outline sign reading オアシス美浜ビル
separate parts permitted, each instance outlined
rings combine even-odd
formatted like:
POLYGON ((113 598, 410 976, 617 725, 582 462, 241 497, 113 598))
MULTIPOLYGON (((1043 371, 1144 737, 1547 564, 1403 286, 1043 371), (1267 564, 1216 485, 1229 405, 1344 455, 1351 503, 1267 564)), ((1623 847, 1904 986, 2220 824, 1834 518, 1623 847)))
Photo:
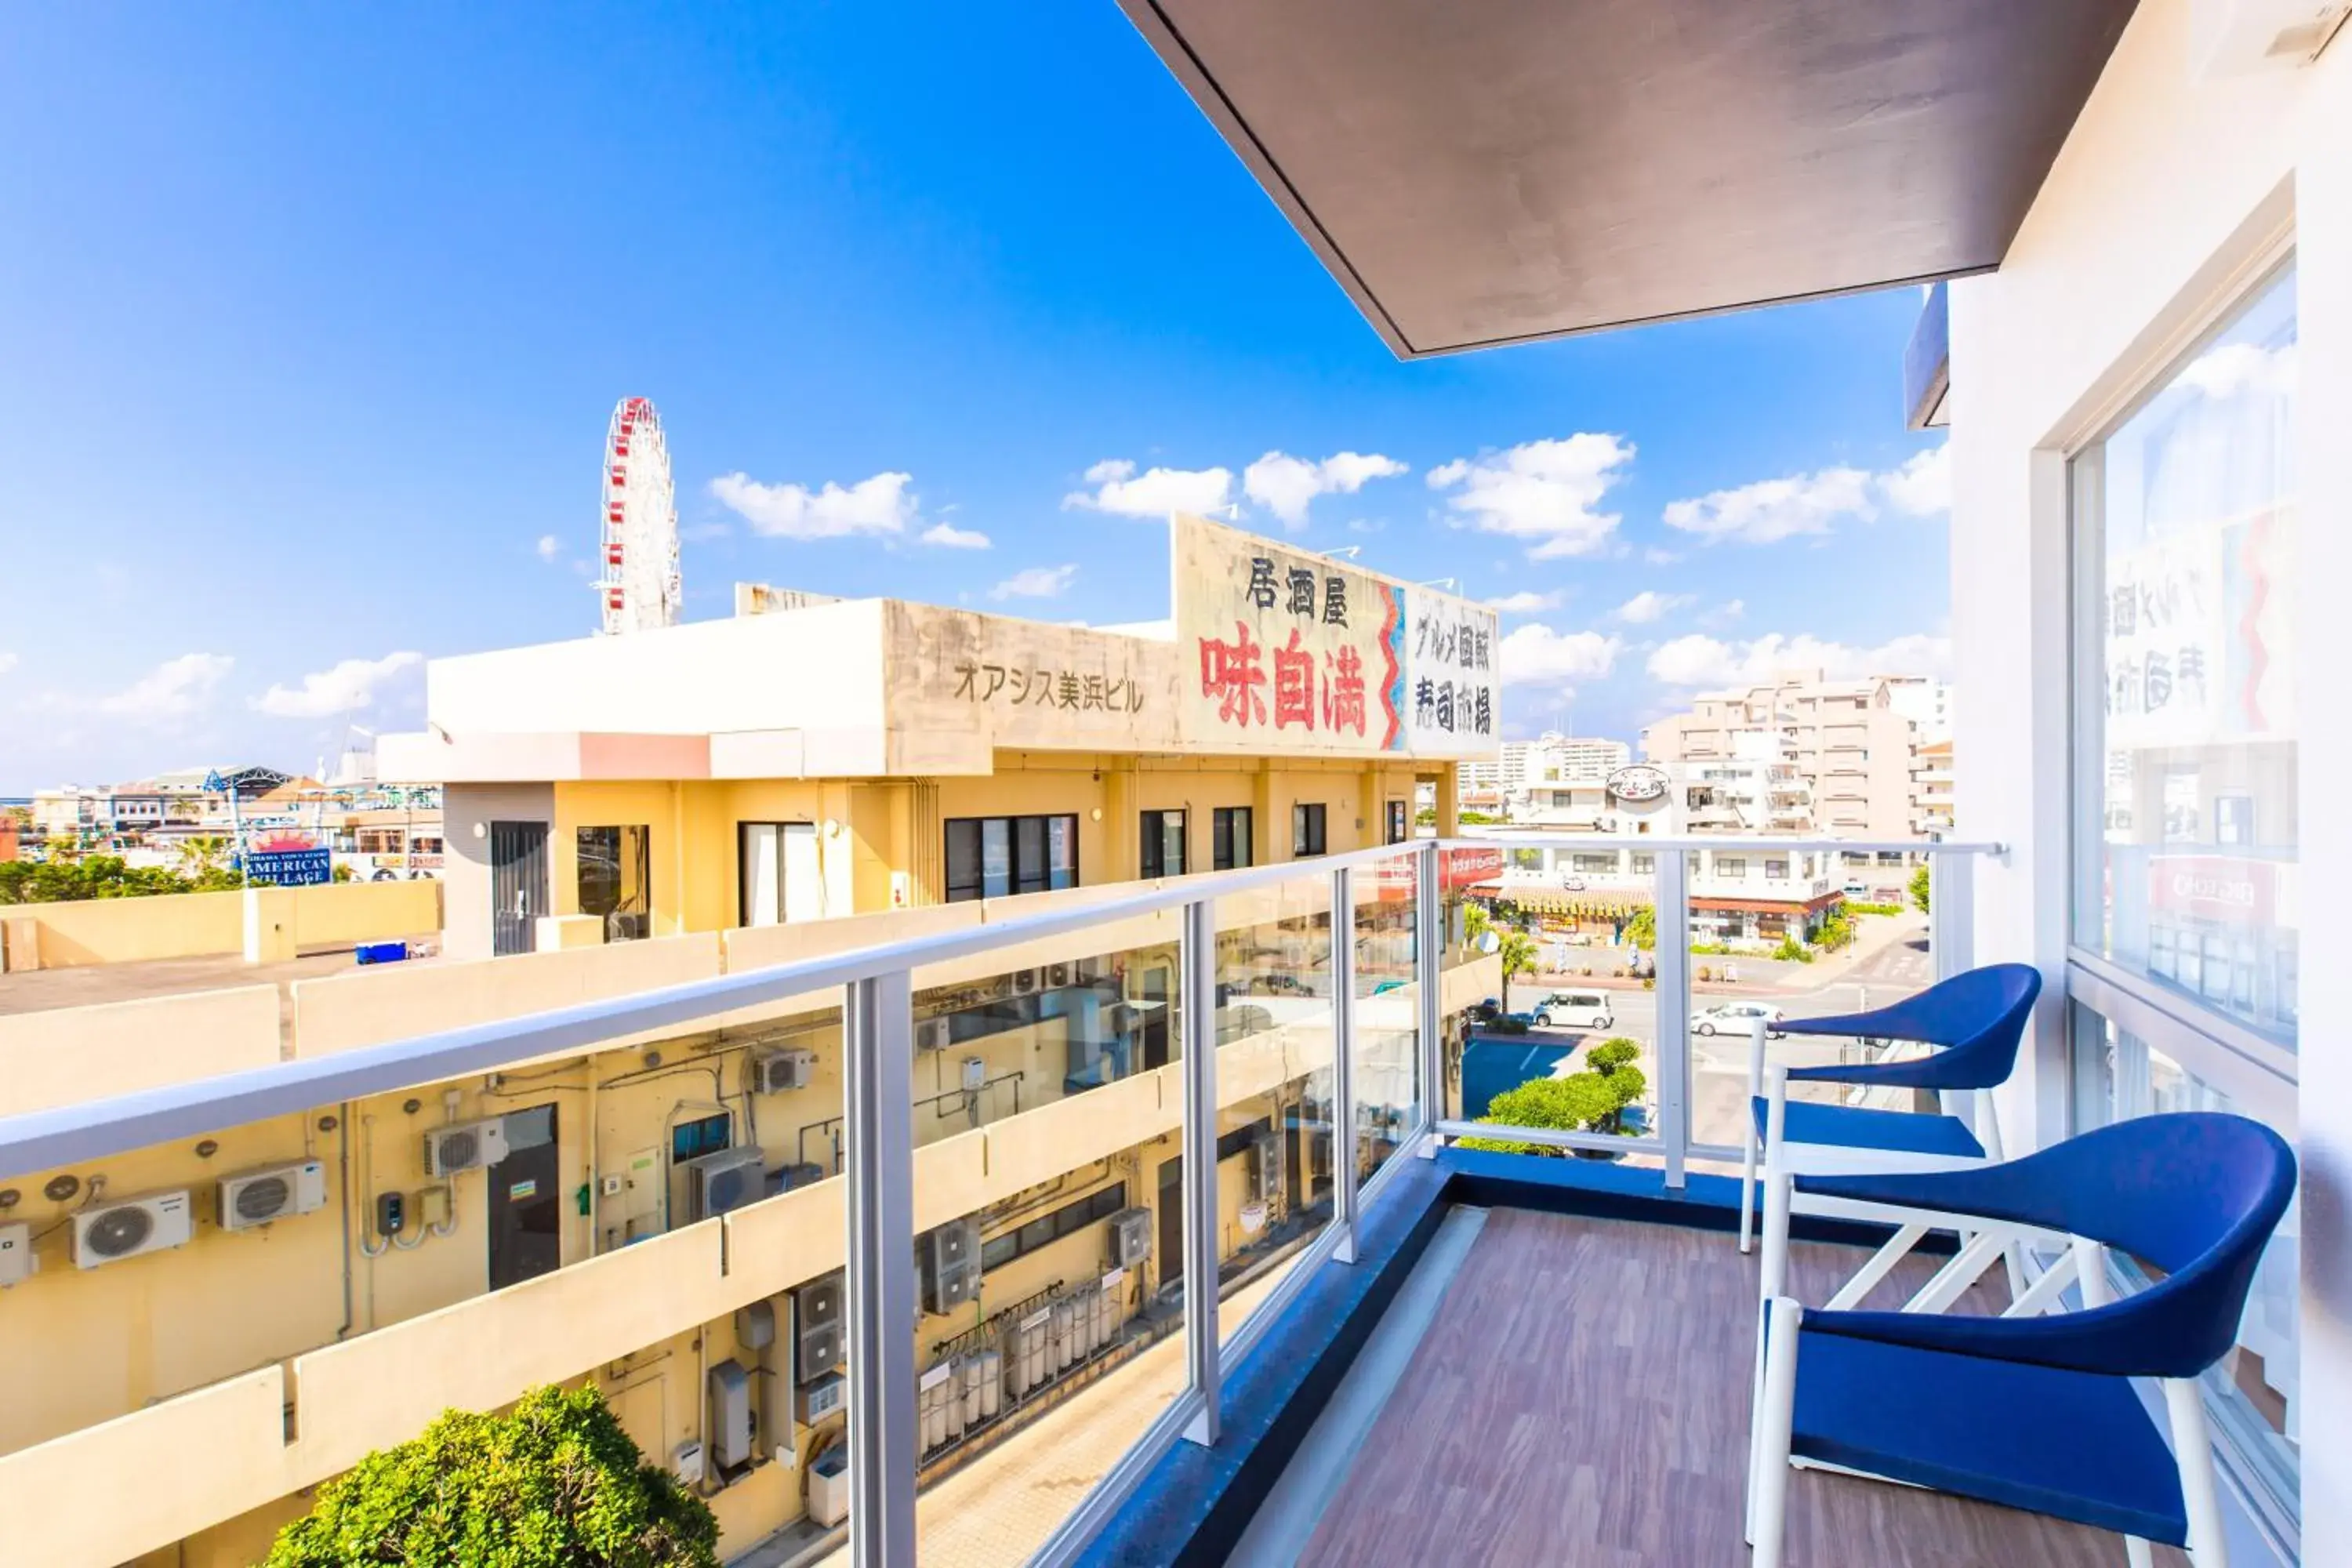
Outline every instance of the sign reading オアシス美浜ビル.
POLYGON ((1489 609, 1181 513, 1171 522, 1181 728, 1187 742, 1208 746, 1279 745, 1339 752, 1478 755, 1494 751, 1499 737, 1499 689, 1496 681, 1496 617, 1489 609))

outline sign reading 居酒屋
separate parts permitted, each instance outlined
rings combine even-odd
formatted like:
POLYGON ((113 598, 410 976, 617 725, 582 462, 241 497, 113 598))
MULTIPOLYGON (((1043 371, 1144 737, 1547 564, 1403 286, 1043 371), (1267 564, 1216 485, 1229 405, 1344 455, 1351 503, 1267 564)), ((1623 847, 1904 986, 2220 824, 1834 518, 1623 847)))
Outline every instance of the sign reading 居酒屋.
POLYGON ((1407 585, 1329 558, 1180 513, 1171 523, 1181 730, 1188 742, 1213 746, 1279 743, 1281 747, 1352 753, 1486 754, 1499 740, 1499 689, 1495 681, 1496 616, 1457 597, 1407 585))

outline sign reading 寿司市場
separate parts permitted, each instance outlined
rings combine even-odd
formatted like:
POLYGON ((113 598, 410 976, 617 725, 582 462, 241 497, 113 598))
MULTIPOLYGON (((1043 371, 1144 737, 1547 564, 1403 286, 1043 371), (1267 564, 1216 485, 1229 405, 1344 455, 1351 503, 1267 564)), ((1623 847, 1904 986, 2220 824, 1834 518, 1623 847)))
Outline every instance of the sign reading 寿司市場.
POLYGON ((1181 513, 1171 524, 1181 727, 1189 742, 1203 745, 1266 743, 1338 752, 1482 755, 1496 750, 1500 733, 1496 616, 1487 608, 1181 513))

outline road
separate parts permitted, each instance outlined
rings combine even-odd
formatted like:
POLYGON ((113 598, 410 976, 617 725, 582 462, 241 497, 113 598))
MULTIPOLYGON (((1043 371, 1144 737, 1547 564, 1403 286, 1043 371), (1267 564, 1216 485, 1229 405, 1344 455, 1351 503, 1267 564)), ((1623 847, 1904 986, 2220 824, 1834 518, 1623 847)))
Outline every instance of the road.
MULTIPOLYGON (((1693 995, 1693 1012, 1749 997, 1770 1004, 1790 1017, 1820 1016, 1885 1006, 1933 983, 1933 967, 1924 931, 1907 932, 1855 959, 1836 980, 1807 988, 1805 971, 1796 966, 1770 966, 1790 983, 1708 984, 1693 995)), ((1691 1037, 1693 1142, 1734 1145, 1741 1139, 1741 1105, 1746 1094, 1748 1039, 1744 1025, 1734 1020, 1711 1037, 1694 1028, 1691 1037)), ((1642 1066, 1655 1085, 1656 993, 1629 988, 1608 990, 1613 1011, 1612 1026, 1604 1031, 1534 1031, 1528 1038, 1536 1043, 1591 1043, 1612 1036, 1631 1036, 1646 1047, 1642 1066)), ((1837 1062, 1846 1047, 1790 1037, 1772 1042, 1770 1059, 1794 1067, 1837 1062)), ((1513 1006, 1528 1009, 1553 985, 1522 981, 1514 984, 1513 1006)), ((1569 1071, 1580 1067, 1580 1053, 1562 1065, 1569 1071)), ((1842 1092, 1826 1087, 1815 1092, 1827 1096, 1842 1092)))

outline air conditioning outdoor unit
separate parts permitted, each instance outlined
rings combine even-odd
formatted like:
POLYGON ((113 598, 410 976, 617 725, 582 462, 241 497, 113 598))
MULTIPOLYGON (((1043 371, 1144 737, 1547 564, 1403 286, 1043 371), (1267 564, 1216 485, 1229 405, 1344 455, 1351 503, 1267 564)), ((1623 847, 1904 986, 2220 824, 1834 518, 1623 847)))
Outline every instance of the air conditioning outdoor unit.
POLYGON ((437 1179, 501 1163, 507 1156, 508 1149, 503 1118, 496 1118, 430 1130, 425 1133, 425 1161, 428 1176, 437 1179))
POLYGON ((937 1315, 951 1311, 970 1300, 977 1289, 981 1273, 979 1226, 974 1218, 966 1217, 944 1224, 924 1234, 919 1242, 926 1310, 937 1315))
POLYGON ((6 1289, 23 1281, 35 1270, 35 1257, 30 1237, 30 1226, 23 1221, 0 1225, 0 1289, 6 1289))
POLYGON ((1110 1217, 1113 1266, 1123 1268, 1138 1266, 1150 1258, 1152 1253, 1153 1213, 1148 1206, 1134 1206, 1118 1211, 1110 1217))
POLYGON ((795 1342, 794 1382, 805 1385, 828 1373, 843 1361, 843 1322, 845 1275, 837 1270, 793 1290, 795 1342))
POLYGON ((764 1159, 757 1145, 720 1151, 685 1163, 690 1185, 689 1200, 692 1220, 698 1221, 754 1203, 764 1195, 764 1159))
POLYGON ((950 1024, 948 1016, 940 1016, 916 1021, 914 1034, 915 1047, 918 1051, 935 1051, 946 1048, 950 1042, 950 1024))
POLYGON ((193 1206, 189 1191, 182 1189, 127 1199, 86 1209, 73 1215, 72 1249, 77 1268, 89 1268, 186 1244, 193 1236, 193 1206))
POLYGON ((1074 966, 1071 963, 1064 962, 1047 966, 1045 983, 1048 988, 1063 988, 1072 984, 1074 966))
POLYGON ((838 1373, 828 1373, 810 1381, 796 1392, 797 1416, 803 1425, 814 1425, 842 1412, 845 1405, 845 1379, 838 1373))
POLYGON ((1036 969, 1024 969, 1013 972, 1012 978, 1012 991, 1014 995, 1025 995, 1033 994, 1039 988, 1039 974, 1036 969))
POLYGON ((1272 1201, 1278 1195, 1281 1185, 1282 1165, 1279 1138, 1270 1130, 1263 1130, 1252 1140, 1249 1152, 1250 1196, 1255 1201, 1264 1203, 1272 1201))
POLYGON ((772 1094, 807 1088, 812 1079, 815 1058, 814 1051, 795 1048, 779 1051, 753 1058, 751 1063, 755 1092, 772 1094))
POLYGON ((311 1160, 262 1168, 223 1177, 218 1184, 215 1212, 217 1224, 225 1230, 236 1231, 260 1226, 282 1218, 309 1213, 325 1206, 327 1197, 323 1162, 311 1160))

